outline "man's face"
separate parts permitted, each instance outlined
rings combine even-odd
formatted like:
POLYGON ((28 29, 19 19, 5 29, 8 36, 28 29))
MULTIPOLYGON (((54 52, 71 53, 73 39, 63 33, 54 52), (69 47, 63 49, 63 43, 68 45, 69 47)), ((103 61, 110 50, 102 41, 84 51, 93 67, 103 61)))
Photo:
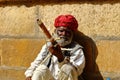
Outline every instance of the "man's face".
POLYGON ((73 32, 69 29, 65 27, 60 27, 56 28, 55 32, 55 36, 53 37, 59 38, 61 39, 56 40, 60 46, 64 47, 65 46, 71 43, 73 36, 73 32))

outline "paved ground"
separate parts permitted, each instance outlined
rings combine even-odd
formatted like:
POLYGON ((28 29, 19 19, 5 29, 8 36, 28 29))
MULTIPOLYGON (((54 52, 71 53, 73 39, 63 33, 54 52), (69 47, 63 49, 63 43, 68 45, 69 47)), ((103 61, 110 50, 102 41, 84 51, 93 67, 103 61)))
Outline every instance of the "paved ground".
MULTIPOLYGON (((120 73, 107 73, 107 72, 103 74, 104 76, 104 80, 107 80, 106 77, 110 77, 110 80, 120 80, 120 73)), ((108 80, 109 80, 109 79, 108 78, 108 80)))
MULTIPOLYGON (((109 79, 111 80, 120 80, 120 75, 119 77, 112 78, 109 79)), ((105 78, 103 79, 106 80, 110 80, 106 78, 105 78)))
POLYGON ((120 77, 115 78, 111 79, 112 80, 120 80, 120 77))

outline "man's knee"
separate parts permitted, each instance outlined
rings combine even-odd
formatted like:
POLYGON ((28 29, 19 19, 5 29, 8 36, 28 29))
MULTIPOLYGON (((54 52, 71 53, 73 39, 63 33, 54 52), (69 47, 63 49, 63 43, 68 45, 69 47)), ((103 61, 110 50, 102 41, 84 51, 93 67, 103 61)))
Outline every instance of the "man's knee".
POLYGON ((43 80, 51 78, 52 75, 49 74, 51 74, 49 68, 48 70, 47 66, 43 65, 41 65, 37 68, 36 69, 33 74, 32 79, 33 80, 40 80, 45 79, 43 80))
MULTIPOLYGON (((78 74, 74 66, 70 64, 65 64, 61 67, 60 71, 59 76, 60 77, 66 78, 66 80, 78 80, 78 74), (63 76, 63 74, 64 74, 64 75, 63 76)), ((63 80, 63 79, 62 78, 62 80, 63 80)))
POLYGON ((76 72, 76 70, 74 66, 70 64, 64 64, 61 68, 62 71, 64 71, 69 74, 69 73, 74 72, 76 72))

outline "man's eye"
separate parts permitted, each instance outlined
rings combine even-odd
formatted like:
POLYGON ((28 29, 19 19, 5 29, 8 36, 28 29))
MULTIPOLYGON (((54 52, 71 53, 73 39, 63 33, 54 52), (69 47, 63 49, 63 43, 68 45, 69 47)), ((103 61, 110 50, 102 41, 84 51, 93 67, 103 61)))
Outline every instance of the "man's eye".
POLYGON ((59 32, 63 32, 63 30, 59 30, 59 32))

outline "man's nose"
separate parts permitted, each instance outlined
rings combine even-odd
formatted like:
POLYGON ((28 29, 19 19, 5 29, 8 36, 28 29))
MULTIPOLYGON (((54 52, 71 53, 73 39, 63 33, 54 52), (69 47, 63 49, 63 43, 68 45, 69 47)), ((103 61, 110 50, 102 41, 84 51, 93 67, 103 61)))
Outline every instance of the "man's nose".
POLYGON ((63 36, 67 35, 66 34, 66 31, 62 31, 61 34, 63 36))

